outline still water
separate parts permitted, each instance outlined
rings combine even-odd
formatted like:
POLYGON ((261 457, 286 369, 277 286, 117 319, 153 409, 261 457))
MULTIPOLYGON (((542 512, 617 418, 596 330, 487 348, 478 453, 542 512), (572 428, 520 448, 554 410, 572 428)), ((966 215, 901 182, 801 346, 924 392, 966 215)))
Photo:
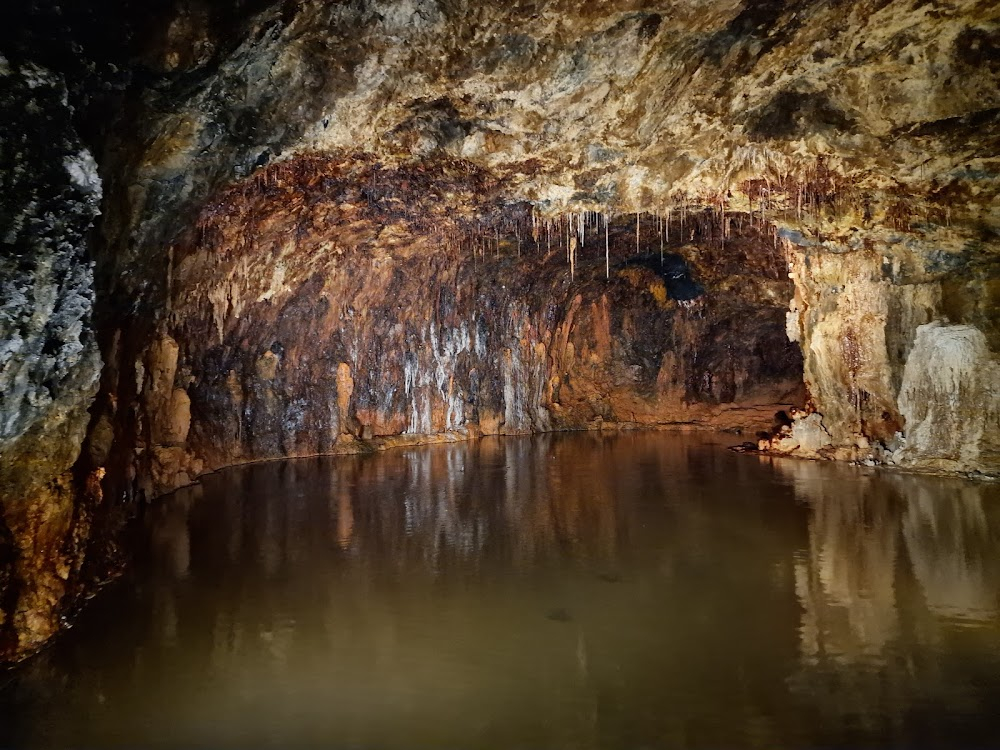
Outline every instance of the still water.
POLYGON ((154 506, 147 521, 145 555, 127 576, 98 595, 74 630, 0 686, 0 746, 321 746, 337 748, 613 748, 885 746, 1000 746, 1000 487, 842 466, 735 455, 707 437, 655 433, 506 439, 396 451, 374 456, 300 460, 225 471, 154 506))

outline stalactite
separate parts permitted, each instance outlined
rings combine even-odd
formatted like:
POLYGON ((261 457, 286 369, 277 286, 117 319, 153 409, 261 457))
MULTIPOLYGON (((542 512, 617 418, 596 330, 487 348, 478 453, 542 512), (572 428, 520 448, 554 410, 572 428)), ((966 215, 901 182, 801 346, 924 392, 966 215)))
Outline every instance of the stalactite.
POLYGON ((610 279, 609 250, 609 215, 604 212, 605 240, 605 249, 606 271, 606 279, 610 279))
POLYGON ((572 233, 572 225, 571 218, 572 214, 566 215, 566 230, 565 234, 566 244, 566 254, 567 262, 571 264, 571 255, 570 240, 572 233))
POLYGON ((640 219, 640 215, 638 211, 636 213, 636 253, 638 256, 640 249, 640 227, 639 223, 640 219))
POLYGON ((656 213, 657 221, 657 226, 660 243, 660 264, 663 265, 664 257, 664 234, 662 224, 661 216, 658 208, 656 213))
POLYGON ((720 199, 721 227, 722 225, 722 242, 724 243, 728 236, 728 232, 726 210, 726 196, 724 193, 720 199))

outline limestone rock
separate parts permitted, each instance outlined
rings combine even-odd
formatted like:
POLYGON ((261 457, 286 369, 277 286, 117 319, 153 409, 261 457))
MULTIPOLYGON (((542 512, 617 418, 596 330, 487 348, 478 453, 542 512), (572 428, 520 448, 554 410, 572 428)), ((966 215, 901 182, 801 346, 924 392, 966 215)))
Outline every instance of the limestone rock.
POLYGON ((906 422, 906 443, 894 456, 896 463, 906 466, 921 466, 954 471, 974 471, 1000 464, 1000 360, 988 350, 984 334, 970 325, 943 325, 936 321, 919 327, 904 370, 900 399, 900 410, 906 422))

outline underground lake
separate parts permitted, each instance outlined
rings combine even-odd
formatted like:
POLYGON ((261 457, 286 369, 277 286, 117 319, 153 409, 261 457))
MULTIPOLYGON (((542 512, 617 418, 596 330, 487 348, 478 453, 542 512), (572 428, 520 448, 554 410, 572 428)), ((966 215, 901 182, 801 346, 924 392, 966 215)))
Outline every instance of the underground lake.
POLYGON ((4 678, 0 691, 0 747, 140 746, 402 748, 910 747, 985 746, 995 742, 1000 690, 1000 485, 837 464, 733 453, 725 448, 734 436, 659 432, 590 432, 406 448, 376 454, 269 462, 220 471, 147 507, 131 542, 139 557, 123 576, 96 594, 74 627, 4 678))

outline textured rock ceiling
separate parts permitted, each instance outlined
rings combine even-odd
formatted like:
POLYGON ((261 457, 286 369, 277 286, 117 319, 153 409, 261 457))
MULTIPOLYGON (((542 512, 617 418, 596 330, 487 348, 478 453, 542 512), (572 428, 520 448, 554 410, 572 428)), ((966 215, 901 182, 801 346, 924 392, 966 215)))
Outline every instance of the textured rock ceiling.
POLYGON ((163 37, 157 65, 174 71, 174 82, 149 100, 153 115, 138 183, 178 181, 176 197, 182 200, 275 158, 307 150, 360 149, 389 160, 420 158, 438 151, 473 161, 506 179, 511 197, 527 199, 551 213, 562 209, 663 210, 676 200, 694 200, 732 210, 751 208, 747 198, 767 197, 765 210, 786 212, 781 223, 801 223, 801 205, 818 201, 841 227, 922 223, 924 233, 965 220, 995 228, 1000 222, 997 196, 1000 135, 1000 10, 993 0, 953 2, 577 2, 559 1, 492 4, 406 0, 402 2, 308 3, 263 13, 229 56, 215 55, 196 12, 180 15, 163 37))

